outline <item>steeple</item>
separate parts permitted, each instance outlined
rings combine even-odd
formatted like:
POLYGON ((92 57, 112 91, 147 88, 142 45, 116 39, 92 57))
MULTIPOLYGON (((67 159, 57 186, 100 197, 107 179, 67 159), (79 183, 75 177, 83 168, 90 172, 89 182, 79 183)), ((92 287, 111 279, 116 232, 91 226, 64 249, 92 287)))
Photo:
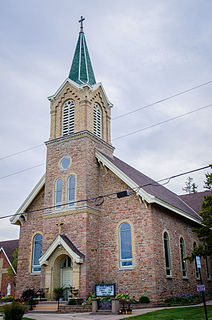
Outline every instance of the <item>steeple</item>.
POLYGON ((87 84, 85 83, 92 85, 96 83, 96 82, 91 62, 89 55, 87 46, 83 29, 83 21, 86 19, 81 16, 81 19, 79 20, 80 24, 80 30, 78 40, 73 59, 69 75, 69 78, 75 82, 79 84, 87 84))

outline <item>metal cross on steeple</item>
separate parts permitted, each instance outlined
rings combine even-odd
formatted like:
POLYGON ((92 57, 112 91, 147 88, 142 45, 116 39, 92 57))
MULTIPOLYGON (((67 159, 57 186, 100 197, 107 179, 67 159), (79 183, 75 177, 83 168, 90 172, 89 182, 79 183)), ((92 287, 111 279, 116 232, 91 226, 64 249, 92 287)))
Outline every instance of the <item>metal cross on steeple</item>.
POLYGON ((80 27, 80 33, 83 33, 83 22, 85 19, 82 15, 80 21, 79 19, 80 27))

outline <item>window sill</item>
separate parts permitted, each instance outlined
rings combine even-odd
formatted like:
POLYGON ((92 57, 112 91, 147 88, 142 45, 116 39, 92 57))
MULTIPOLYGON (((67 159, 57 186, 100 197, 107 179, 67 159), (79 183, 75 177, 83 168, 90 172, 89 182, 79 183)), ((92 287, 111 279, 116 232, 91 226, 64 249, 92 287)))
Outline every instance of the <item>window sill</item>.
POLYGON ((118 269, 120 270, 118 271, 128 271, 136 269, 133 267, 122 267, 118 269))
POLYGON ((188 281, 189 280, 187 276, 186 277, 182 277, 183 280, 187 280, 188 281))
POLYGON ((172 280, 173 279, 172 275, 166 275, 166 279, 172 280))
POLYGON ((40 275, 41 273, 41 271, 36 271, 38 272, 31 272, 30 275, 40 275))

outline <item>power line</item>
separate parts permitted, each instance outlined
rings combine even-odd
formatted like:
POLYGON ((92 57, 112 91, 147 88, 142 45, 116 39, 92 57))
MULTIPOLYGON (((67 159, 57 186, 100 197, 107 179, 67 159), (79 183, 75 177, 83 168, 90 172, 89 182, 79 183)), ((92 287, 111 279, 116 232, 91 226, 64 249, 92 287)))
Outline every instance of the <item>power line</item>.
POLYGON ((45 165, 45 163, 43 163, 41 164, 27 168, 16 172, 10 174, 2 177, 0 177, 0 180, 14 175, 27 171, 32 169, 38 167, 45 165))
POLYGON ((44 146, 44 144, 41 144, 37 145, 27 149, 25 149, 21 151, 11 154, 8 155, 0 158, 0 160, 3 160, 14 156, 28 151, 35 149, 41 146, 44 146))
MULTIPOLYGON (((201 107, 191 111, 175 117, 165 120, 155 124, 151 125, 147 127, 142 128, 124 135, 117 137, 111 140, 113 140, 113 141, 138 133, 146 130, 160 125, 177 119, 185 116, 196 112, 201 110, 212 106, 212 104, 209 104, 209 105, 201 107)), ((44 165, 46 163, 43 163, 38 165, 24 169, 13 173, 2 177, 0 177, 0 180, 17 174, 27 171, 40 166, 44 165)))
MULTIPOLYGON (((115 192, 108 194, 101 195, 96 197, 87 198, 87 199, 73 201, 52 206, 41 208, 36 209, 23 212, 0 217, 0 220, 3 219, 18 215, 23 215, 28 213, 32 213, 46 210, 60 207, 72 204, 84 202, 94 202, 95 206, 99 206, 103 204, 104 200, 104 198, 108 197, 109 198, 114 195, 116 195, 119 193, 126 192, 126 190, 122 190, 122 191, 115 192), (100 201, 100 202, 97 201, 101 200, 100 201)), ((212 168, 212 165, 208 165, 203 167, 202 167, 188 171, 165 178, 159 180, 154 183, 152 182, 141 185, 135 188, 132 188, 133 192, 137 191, 140 189, 150 185, 157 187, 163 186, 158 182, 169 180, 168 181, 168 182, 172 179, 177 178, 177 177, 192 173, 209 168, 212 168)), ((133 194, 128 191, 127 193, 128 195, 132 195, 133 194)))
MULTIPOLYGON (((212 83, 212 79, 211 81, 206 82, 191 88, 180 92, 162 99, 160 100, 158 100, 152 103, 138 108, 134 110, 120 115, 116 117, 112 118, 112 120, 115 120, 124 117, 128 115, 144 109, 149 107, 163 102, 171 99, 178 96, 182 95, 191 91, 207 85, 212 83)), ((0 160, 3 160, 19 154, 29 151, 44 145, 45 144, 40 144, 33 147, 11 154, 5 156, 0 158, 0 160)))
POLYGON ((171 99, 178 96, 182 95, 196 89, 201 87, 212 83, 212 80, 205 83, 203 83, 199 85, 186 90, 180 92, 175 94, 154 102, 138 108, 129 112, 122 114, 111 119, 114 120, 124 117, 128 115, 136 112, 147 108, 154 105, 158 104, 171 99))
POLYGON ((211 104, 204 106, 188 112, 175 117, 171 118, 168 119, 157 123, 143 128, 137 130, 121 136, 117 137, 111 140, 114 140, 112 141, 127 137, 128 136, 141 132, 146 130, 160 125, 177 119, 196 112, 206 108, 208 108, 212 106, 212 104, 211 104))

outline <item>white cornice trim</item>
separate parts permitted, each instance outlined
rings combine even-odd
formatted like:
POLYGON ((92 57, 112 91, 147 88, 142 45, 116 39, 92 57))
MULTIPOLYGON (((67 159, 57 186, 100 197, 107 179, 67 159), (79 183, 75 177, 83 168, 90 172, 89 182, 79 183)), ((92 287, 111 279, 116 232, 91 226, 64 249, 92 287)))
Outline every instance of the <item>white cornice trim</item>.
POLYGON ((83 88, 82 87, 82 85, 80 85, 68 78, 67 77, 64 81, 54 94, 48 97, 49 102, 50 101, 55 100, 55 99, 64 89, 67 83, 71 84, 71 85, 77 89, 83 88))
POLYGON ((172 211, 192 221, 201 225, 201 221, 200 221, 194 217, 185 212, 154 196, 148 193, 144 190, 130 178, 118 168, 111 162, 101 153, 96 150, 95 155, 99 162, 100 162, 110 170, 124 182, 132 189, 135 190, 138 188, 137 195, 139 195, 142 199, 148 203, 155 203, 172 211))
POLYGON ((42 188, 44 186, 45 182, 45 173, 36 185, 28 196, 23 203, 19 208, 16 213, 15 215, 10 218, 10 222, 13 224, 16 224, 22 214, 29 206, 35 198, 42 188))
POLYGON ((99 88, 101 89, 104 96, 107 102, 108 106, 108 107, 112 108, 113 106, 113 105, 109 100, 107 96, 103 86, 101 82, 97 83, 98 84, 91 85, 87 83, 78 84, 70 79, 71 78, 66 78, 64 81, 55 93, 55 94, 52 95, 48 97, 49 102, 50 101, 54 101, 58 95, 62 92, 67 84, 68 83, 74 87, 75 88, 79 90, 85 88, 83 87, 88 87, 91 91, 92 92, 98 89, 99 88))
POLYGON ((101 82, 98 83, 93 85, 92 87, 92 91, 94 91, 98 89, 99 88, 101 88, 102 91, 104 96, 105 96, 105 98, 108 104, 108 107, 112 108, 113 106, 113 105, 109 100, 106 93, 104 88, 101 82))
POLYGON ((13 266, 12 265, 12 264, 9 259, 3 247, 1 247, 0 249, 0 253, 2 251, 4 254, 6 258, 14 273, 16 274, 16 272, 13 266))
POLYGON ((52 254, 56 249, 59 245, 63 246, 63 247, 72 258, 73 258, 74 262, 79 263, 83 263, 83 258, 76 254, 67 244, 59 234, 57 237, 50 246, 42 257, 39 259, 40 265, 48 264, 48 260, 52 254))

